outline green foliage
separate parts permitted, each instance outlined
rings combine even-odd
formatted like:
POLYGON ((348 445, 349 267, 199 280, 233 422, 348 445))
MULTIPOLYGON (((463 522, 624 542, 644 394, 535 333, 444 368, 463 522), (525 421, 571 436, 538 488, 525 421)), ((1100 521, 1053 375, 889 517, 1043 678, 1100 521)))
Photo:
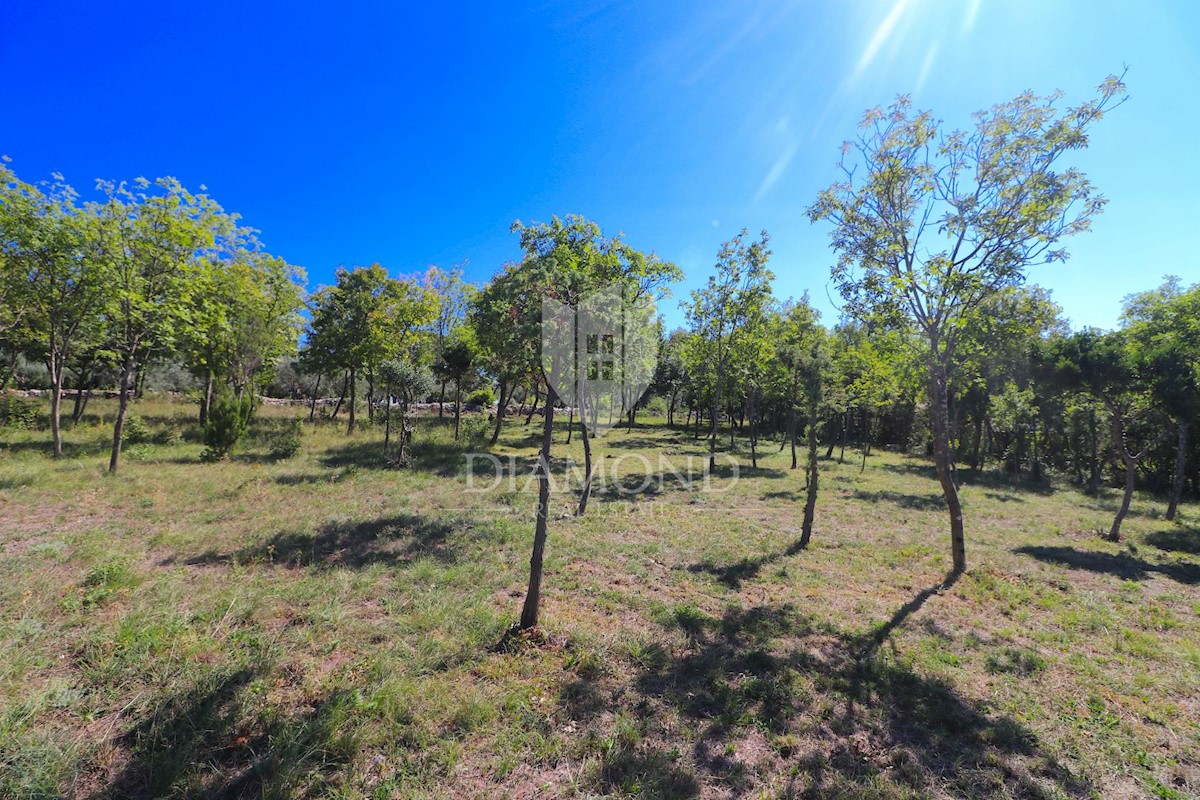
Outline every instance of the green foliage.
POLYGON ((12 393, 0 393, 0 428, 19 429, 23 430, 37 427, 40 415, 35 402, 12 393))
POLYGON ((465 404, 482 406, 483 408, 487 409, 496 404, 496 396, 494 390, 490 387, 481 387, 468 394, 464 400, 465 404))
POLYGON ((205 452, 201 455, 204 461, 219 461, 225 459, 247 431, 254 411, 254 397, 247 392, 239 396, 223 385, 215 395, 204 434, 205 452))
POLYGON ((91 609, 107 602, 122 592, 136 585, 136 577, 127 564, 121 560, 114 560, 96 566, 89 570, 83 580, 65 595, 62 600, 62 607, 66 610, 74 611, 91 609))
POLYGON ((134 445, 145 444, 151 442, 153 435, 148 425, 140 416, 131 413, 126 418, 122 431, 122 442, 125 444, 134 445))
POLYGON ((300 419, 287 420, 282 426, 272 431, 268 438, 268 453, 272 459, 281 460, 292 458, 299 452, 302 446, 302 423, 300 419))

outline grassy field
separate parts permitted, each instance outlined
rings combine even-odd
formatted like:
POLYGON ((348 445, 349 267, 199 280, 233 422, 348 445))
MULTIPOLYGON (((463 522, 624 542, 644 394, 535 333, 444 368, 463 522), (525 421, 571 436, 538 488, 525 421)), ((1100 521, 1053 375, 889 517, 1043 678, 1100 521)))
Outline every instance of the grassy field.
MULTIPOLYGON (((611 431, 595 447, 607 475, 585 519, 570 518, 575 496, 566 488, 554 496, 540 637, 494 650, 520 609, 527 572, 537 486, 525 476, 489 491, 469 491, 464 456, 444 422, 419 420, 413 469, 394 470, 382 459, 379 427, 346 437, 340 425, 307 425, 298 456, 270 459, 267 429, 297 411, 267 409, 255 435, 228 463, 201 464, 190 405, 142 404, 151 441, 130 446, 120 475, 105 475, 107 427, 94 417, 67 433, 67 458, 51 461, 46 432, 0 432, 0 797, 439 797, 1184 798, 1200 796, 1200 510, 1187 506, 1173 525, 1160 518, 1161 501, 1138 497, 1120 545, 1101 540, 1118 498, 1087 498, 1061 485, 1015 483, 996 473, 964 476, 970 571, 950 587, 941 587, 949 564, 945 511, 928 462, 892 453, 825 461, 813 546, 798 552, 803 474, 768 442, 759 469, 724 467, 707 492, 670 471, 700 470, 703 444, 656 424, 611 431)), ((516 420, 495 452, 525 471, 535 455, 537 428, 516 420)), ((578 437, 567 448, 565 427, 556 434, 556 456, 583 459, 578 437)))

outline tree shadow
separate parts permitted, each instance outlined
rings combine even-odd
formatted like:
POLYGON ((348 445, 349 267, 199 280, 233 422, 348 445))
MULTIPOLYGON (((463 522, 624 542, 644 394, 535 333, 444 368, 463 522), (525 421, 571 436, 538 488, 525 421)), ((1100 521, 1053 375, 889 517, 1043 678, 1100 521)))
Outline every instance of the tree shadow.
POLYGON ((186 559, 185 563, 194 566, 235 563, 267 563, 296 568, 315 567, 341 567, 360 568, 375 564, 396 565, 427 557, 451 563, 459 556, 449 540, 457 528, 409 513, 367 521, 326 523, 316 532, 279 532, 265 542, 227 553, 207 553, 186 559))
POLYGON ((321 698, 299 714, 253 718, 247 702, 247 688, 256 676, 255 670, 244 668, 213 673, 165 700, 145 714, 135 726, 116 741, 129 757, 123 767, 90 796, 96 800, 174 796, 197 796, 225 800, 295 793, 301 786, 319 791, 333 789, 333 776, 350 764, 355 750, 348 693, 334 693, 321 698))
POLYGON ((1010 493, 991 491, 985 491, 984 496, 990 499, 1005 503, 1022 503, 1026 502, 1023 497, 1010 493))
POLYGON ((632 688, 614 693, 609 702, 640 722, 646 742, 669 737, 680 727, 691 731, 692 750, 680 754, 673 770, 689 772, 704 785, 716 785, 736 798, 756 790, 755 781, 766 775, 794 774, 791 797, 861 797, 869 785, 873 796, 1090 797, 1094 790, 1089 781, 1072 773, 1040 746, 1036 735, 1012 717, 987 712, 942 680, 921 675, 878 646, 946 585, 942 582, 922 591, 866 634, 844 632, 786 604, 730 608, 719 618, 693 612, 668 617, 663 623, 687 633, 687 644, 661 659, 637 666, 632 688), (752 766, 730 757, 745 745, 755 754, 752 766))
POLYGON ((751 558, 747 557, 733 563, 721 565, 708 560, 689 565, 688 572, 710 574, 720 583, 735 591, 741 588, 743 583, 756 577, 762 569, 785 558, 799 554, 803 549, 798 539, 782 551, 751 558))
POLYGON ((1177 528, 1149 533, 1144 540, 1152 546, 1162 551, 1194 554, 1200 554, 1200 529, 1182 528, 1177 528))
POLYGON ((946 506, 945 498, 941 494, 919 495, 909 495, 886 490, 876 491, 868 491, 854 490, 853 499, 861 500, 873 504, 883 502, 892 503, 902 508, 923 511, 945 510, 946 506))
POLYGON ((1025 546, 1013 549, 1014 553, 1032 556, 1041 561, 1075 569, 1107 574, 1126 580, 1145 580, 1153 573, 1160 574, 1182 583, 1191 584, 1200 583, 1200 565, 1183 562, 1157 564, 1124 552, 1117 555, 1062 546, 1025 546))

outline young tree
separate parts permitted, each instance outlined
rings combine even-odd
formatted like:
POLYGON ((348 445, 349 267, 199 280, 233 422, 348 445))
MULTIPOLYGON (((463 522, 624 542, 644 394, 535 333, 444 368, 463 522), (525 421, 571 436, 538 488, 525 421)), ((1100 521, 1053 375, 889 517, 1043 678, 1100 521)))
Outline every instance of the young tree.
MULTIPOLYGON (((800 405, 805 415, 804 437, 806 445, 805 483, 806 499, 802 521, 802 534, 798 546, 805 549, 811 538, 819 486, 819 464, 818 457, 820 426, 830 369, 826 332, 819 322, 819 313, 810 306, 806 295, 799 302, 789 303, 784 310, 778 332, 777 359, 787 369, 793 431, 794 433, 796 407, 800 405)), ((794 436, 793 437, 793 468, 796 462, 794 436)))
POLYGON ((390 442, 392 397, 394 391, 400 400, 401 414, 401 424, 400 449, 396 463, 403 465, 407 463, 410 430, 408 422, 408 413, 411 404, 431 393, 434 387, 434 378, 427 368, 409 361, 394 359, 384 362, 380 367, 380 376, 384 384, 386 408, 385 415, 385 434, 384 451, 385 455, 389 452, 390 442))
POLYGON ((810 220, 832 222, 831 240, 839 258, 832 275, 852 315, 886 314, 912 323, 925 338, 934 454, 937 473, 949 509, 953 571, 960 574, 966 567, 962 509, 953 472, 946 386, 965 318, 982 302, 1002 289, 1021 283, 1029 266, 1065 259, 1066 251, 1055 246, 1066 236, 1085 231, 1105 202, 1079 169, 1056 167, 1062 156, 1087 146, 1089 129, 1125 95, 1121 77, 1111 76, 1098 88, 1098 98, 1073 108, 1059 109, 1059 93, 1043 98, 1028 92, 976 115, 974 130, 939 134, 939 124, 929 112, 914 112, 909 97, 900 97, 889 109, 876 108, 865 113, 857 141, 843 145, 842 179, 821 192, 807 213, 810 220))
POLYGON ((771 298, 771 282, 774 276, 766 266, 770 256, 768 233, 764 230, 757 241, 748 241, 748 231, 744 229, 736 236, 722 245, 717 254, 716 275, 710 276, 705 287, 692 293, 691 302, 686 307, 689 322, 705 350, 705 357, 714 366, 710 414, 709 471, 715 470, 715 457, 722 393, 729 376, 731 354, 735 353, 744 327, 756 325, 765 315, 771 298))
POLYGON ((102 260, 110 283, 108 289, 111 305, 106 317, 108 339, 119 366, 118 410, 108 471, 117 472, 123 433, 135 377, 152 358, 170 353, 190 330, 199 258, 214 247, 217 239, 230 231, 231 220, 208 196, 189 193, 174 178, 161 178, 153 183, 139 178, 132 191, 123 183, 99 182, 108 199, 87 206, 97 221, 96 257, 102 260))
POLYGON ((62 456, 61 403, 66 371, 80 339, 97 331, 110 293, 104 261, 93 256, 95 229, 91 216, 76 208, 76 192, 59 177, 38 186, 23 183, 0 161, 0 259, 20 282, 0 279, 0 291, 11 292, 14 304, 20 296, 20 311, 10 318, 19 319, 27 355, 45 362, 51 382, 51 426, 54 457, 62 456))
POLYGON ((442 374, 454 384, 455 392, 454 438, 457 443, 460 439, 461 427, 462 395, 464 385, 471 381, 477 359, 475 343, 468 329, 462 329, 452 336, 445 346, 442 353, 442 374))

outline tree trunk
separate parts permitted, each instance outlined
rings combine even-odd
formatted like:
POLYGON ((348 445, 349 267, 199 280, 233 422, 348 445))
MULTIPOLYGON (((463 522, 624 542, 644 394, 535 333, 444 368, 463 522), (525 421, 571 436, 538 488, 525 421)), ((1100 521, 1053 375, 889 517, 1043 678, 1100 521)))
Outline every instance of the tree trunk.
POLYGON ((860 469, 860 474, 864 474, 870 447, 870 413, 869 408, 864 408, 863 415, 862 455, 862 459, 860 469))
POLYGON ((1136 459, 1129 451, 1124 438, 1124 423, 1123 416, 1119 408, 1113 403, 1106 400, 1106 404, 1110 412, 1114 445, 1122 459, 1125 472, 1125 488, 1121 505, 1111 527, 1107 538, 1111 541, 1120 541, 1120 527, 1129 510, 1134 492, 1136 476, 1136 459))
POLYGON ((351 369, 348 376, 349 388, 348 425, 347 434, 351 434, 354 432, 356 423, 355 409, 356 405, 356 370, 351 369))
POLYGON ((496 414, 495 427, 489 443, 489 447, 494 447, 497 443, 501 432, 501 428, 506 406, 506 398, 505 394, 506 386, 506 380, 501 378, 499 382, 499 393, 496 414))
POLYGON ((973 473, 977 473, 979 468, 983 429, 983 418, 981 414, 975 419, 974 434, 971 462, 971 469, 973 473))
POLYGON ((454 432, 454 438, 456 443, 460 441, 461 425, 461 411, 462 407, 461 398, 461 379, 455 381, 455 401, 454 432))
POLYGON ((721 385, 721 374, 723 370, 723 363, 718 362, 718 366, 711 406, 711 418, 710 423, 711 429, 711 433, 709 445, 709 459, 708 470, 710 474, 715 470, 715 452, 718 433, 718 425, 720 402, 719 397, 721 385))
POLYGON ((53 455, 56 459, 62 456, 61 411, 61 399, 64 376, 64 370, 61 359, 52 353, 49 362, 52 382, 51 407, 51 422, 53 446, 53 455))
MULTIPOLYGON (((794 402, 793 404, 790 416, 789 431, 789 435, 791 450, 791 469, 795 469, 798 467, 797 450, 797 416, 794 402)), ((815 426, 816 422, 815 417, 811 422, 815 426)))
POLYGON ((945 390, 946 378, 945 366, 932 361, 930 381, 930 410, 936 471, 949 511, 951 532, 952 570, 953 574, 960 574, 966 569, 963 515, 957 487, 954 480, 951 460, 947 398, 945 390))
POLYGON ((147 369, 146 365, 142 365, 136 372, 135 389, 135 399, 141 400, 144 395, 144 386, 147 369))
POLYGON ((585 464, 585 477, 576 514, 578 518, 585 514, 590 496, 593 477, 591 438, 588 432, 586 414, 581 406, 580 420, 581 424, 581 438, 583 445, 585 464))
POLYGON ((78 424, 82 416, 83 410, 84 381, 79 379, 76 383, 76 389, 72 413, 72 425, 78 424))
POLYGON ((205 380, 200 399, 199 420, 199 424, 203 426, 207 425, 211 406, 214 381, 214 376, 211 368, 206 368, 205 373, 205 380))
POLYGON ((386 403, 384 424, 385 428, 385 435, 384 450, 385 458, 389 451, 390 443, 391 394, 390 393, 391 387, 388 383, 385 387, 385 399, 386 403))
POLYGON ((322 376, 318 374, 317 379, 314 385, 313 394, 311 399, 309 420, 312 421, 315 415, 315 409, 319 392, 320 384, 322 376))
POLYGON ((343 380, 343 385, 338 399, 330 418, 332 420, 336 419, 344 401, 349 387, 349 380, 348 373, 345 373, 343 380))
POLYGON ((839 460, 839 464, 844 463, 844 459, 848 436, 848 428, 849 408, 842 413, 841 424, 839 460))
POLYGON ((819 476, 817 425, 817 403, 812 403, 810 407, 810 421, 807 434, 806 495, 806 499, 802 525, 801 548, 807 547, 811 538, 818 492, 819 476))
POLYGON ((446 380, 443 379, 440 384, 439 403, 438 419, 443 419, 444 411, 446 380))
POLYGON ((1100 475, 1100 465, 1098 455, 1098 435, 1095 408, 1090 408, 1089 413, 1089 425, 1091 445, 1090 460, 1090 478, 1086 493, 1093 496, 1099 493, 1100 475))
POLYGON ((132 363, 127 361, 123 366, 119 387, 118 406, 118 414, 115 422, 112 448, 108 470, 110 474, 117 473, 122 445, 123 428, 126 420, 129 402, 129 395, 132 387, 133 371, 132 363))
POLYGON ((536 411, 540 395, 538 388, 538 384, 535 382, 533 386, 533 403, 525 419, 525 425, 529 425, 536 411))
POLYGON ((369 422, 374 422, 374 391, 375 387, 373 370, 369 369, 367 373, 368 390, 367 401, 368 418, 369 422))
POLYGON ((530 564, 530 573, 528 587, 519 624, 519 629, 529 629, 537 626, 539 612, 544 550, 547 536, 549 507, 550 503, 550 459, 552 443, 553 409, 552 388, 547 386, 547 402, 544 417, 541 452, 539 458, 538 472, 539 482, 539 498, 534 540, 530 564))
POLYGON ((757 418, 754 400, 752 391, 748 396, 747 400, 749 424, 750 427, 749 434, 751 448, 752 468, 757 468, 757 456, 756 452, 757 440, 757 426, 756 422, 757 418))
POLYGON ((1181 419, 1178 423, 1178 439, 1175 472, 1171 496, 1166 516, 1167 521, 1174 521, 1178 506, 1182 496, 1185 482, 1186 459, 1189 423, 1181 419))

